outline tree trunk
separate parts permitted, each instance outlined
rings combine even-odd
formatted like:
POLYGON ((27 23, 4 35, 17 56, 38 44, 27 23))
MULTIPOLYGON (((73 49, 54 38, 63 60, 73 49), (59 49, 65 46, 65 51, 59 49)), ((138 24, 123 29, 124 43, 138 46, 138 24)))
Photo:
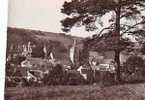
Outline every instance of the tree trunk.
POLYGON ((115 52, 115 60, 117 64, 117 71, 116 69, 117 75, 117 79, 120 83, 121 80, 120 69, 121 66, 120 65, 120 52, 121 51, 117 50, 115 52))
POLYGON ((121 10, 120 12, 121 8, 120 5, 116 10, 116 24, 115 31, 116 35, 115 33, 116 38, 117 48, 115 48, 115 56, 114 60, 116 61, 117 65, 117 71, 116 69, 117 73, 117 78, 119 82, 121 81, 120 70, 120 66, 121 68, 120 63, 120 46, 119 48, 120 44, 120 14, 121 10))

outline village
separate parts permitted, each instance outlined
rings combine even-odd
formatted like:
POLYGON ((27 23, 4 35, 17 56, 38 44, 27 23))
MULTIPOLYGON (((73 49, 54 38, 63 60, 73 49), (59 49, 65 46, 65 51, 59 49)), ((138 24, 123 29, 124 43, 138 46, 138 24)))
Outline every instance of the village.
MULTIPOLYGON (((113 52, 106 52, 102 55, 101 53, 93 51, 90 51, 89 54, 88 61, 85 63, 81 65, 80 64, 78 65, 76 61, 76 53, 78 57, 78 53, 75 52, 77 48, 77 41, 73 39, 73 43, 72 45, 68 51, 68 56, 70 57, 66 60, 71 63, 67 63, 68 65, 55 58, 53 50, 46 50, 48 49, 45 44, 42 49, 43 53, 43 58, 33 57, 32 58, 33 49, 32 49, 34 46, 30 41, 25 44, 21 45, 16 45, 17 49, 13 50, 13 46, 11 46, 9 51, 10 51, 7 56, 6 71, 6 87, 21 86, 32 86, 53 85, 80 85, 93 84, 110 85, 117 84, 117 78, 116 73, 117 65, 114 60, 114 57, 113 52)), ((122 66, 128 58, 125 54, 123 55, 123 53, 121 56, 122 66)), ((137 46, 133 48, 135 53, 140 48, 137 46)), ((130 56, 137 54, 132 52, 131 54, 130 52, 130 56)), ((141 81, 144 81, 144 78, 142 78, 141 81)), ((145 56, 141 55, 142 59, 143 57, 145 56)), ((133 74, 135 73, 130 73, 133 74)))
POLYGON ((10 12, 7 30, 7 39, 5 71, 5 99, 8 100, 145 100, 145 0, 55 0, 51 1, 47 0, 10 0, 10 12))
MULTIPOLYGON (((50 51, 49 56, 45 46, 43 47, 44 57, 43 59, 39 58, 35 58, 31 57, 32 52, 31 42, 28 42, 27 45, 18 46, 19 52, 8 55, 7 60, 7 67, 14 67, 14 72, 9 76, 5 78, 9 81, 16 81, 15 80, 15 78, 19 78, 20 83, 18 82, 17 84, 23 84, 21 83, 23 79, 26 79, 26 81, 31 82, 36 82, 41 83, 43 78, 47 75, 50 74, 51 70, 55 69, 59 65, 64 68, 62 69, 67 72, 70 72, 70 74, 74 72, 74 74, 77 73, 77 75, 72 77, 77 78, 73 80, 73 78, 72 81, 78 81, 78 80, 83 81, 84 81, 84 85, 87 80, 89 83, 90 79, 89 74, 92 74, 91 77, 96 77, 95 73, 97 71, 107 71, 115 75, 115 64, 113 61, 113 59, 108 59, 108 63, 106 60, 107 63, 103 63, 96 66, 97 65, 97 61, 94 57, 98 55, 96 53, 94 56, 91 54, 90 53, 91 57, 89 59, 89 64, 91 65, 90 69, 88 66, 84 65, 78 66, 76 70, 72 67, 76 64, 74 62, 75 48, 76 42, 74 39, 74 42, 72 46, 69 51, 70 51, 69 55, 70 59, 67 60, 70 60, 72 64, 70 65, 63 65, 59 60, 55 59, 55 58, 52 51, 51 53, 50 51), (19 57, 16 62, 17 63, 12 62, 15 58, 19 57), (15 76, 12 75, 14 74, 19 74, 15 76), (40 63, 39 65, 37 65, 38 61, 40 63), (79 75, 80 79, 77 79, 79 75), (41 62, 42 64, 41 66, 41 62), (94 74, 95 76, 93 76, 94 74), (20 50, 21 49, 23 50, 20 50), (14 80, 13 79, 14 77, 14 80)), ((103 59, 101 55, 99 60, 103 59)), ((83 83, 81 82, 76 84, 78 84, 78 85, 83 83)), ((55 75, 51 77, 55 78, 55 75)), ((57 70, 61 72, 61 67, 60 70, 57 70)), ((73 86, 73 83, 69 83, 72 84, 73 86)), ((56 73, 55 73, 56 75, 58 74, 56 73)), ((48 78, 47 80, 49 80, 48 78)), ((75 82, 74 83, 75 86, 75 82)))

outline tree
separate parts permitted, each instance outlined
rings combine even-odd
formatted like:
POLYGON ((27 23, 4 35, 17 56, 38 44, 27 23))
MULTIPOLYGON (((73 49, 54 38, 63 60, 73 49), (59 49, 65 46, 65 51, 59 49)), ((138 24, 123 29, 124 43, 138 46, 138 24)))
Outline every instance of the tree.
POLYGON ((141 47, 141 52, 144 56, 145 54, 145 43, 143 43, 141 47))
POLYGON ((62 65, 58 64, 57 65, 53 67, 53 68, 50 72, 50 74, 45 76, 44 79, 43 79, 45 84, 56 85, 62 85, 64 80, 64 75, 65 77, 64 73, 65 75, 62 65))
POLYGON ((132 56, 128 58, 125 64, 127 68, 127 71, 130 73, 134 73, 136 69, 142 69, 140 70, 144 71, 144 59, 143 61, 142 57, 138 56, 132 56))
POLYGON ((89 38, 87 38, 82 41, 83 45, 83 47, 81 51, 80 50, 80 55, 79 59, 80 65, 83 65, 88 63, 89 55, 89 47, 88 42, 89 38))
POLYGON ((67 15, 67 17, 63 20, 61 22, 63 27, 62 30, 68 32, 70 31, 73 26, 77 26, 77 27, 81 26, 85 26, 86 31, 94 31, 98 29, 96 22, 97 22, 102 26, 103 26, 103 22, 102 22, 101 18, 108 13, 113 15, 111 19, 109 19, 110 25, 109 27, 106 27, 101 30, 101 31, 92 39, 96 41, 97 40, 104 36, 106 33, 110 33, 106 38, 111 34, 113 39, 112 41, 114 42, 116 46, 112 48, 115 53, 115 58, 114 58, 117 63, 118 67, 117 68, 117 72, 118 80, 121 80, 120 75, 120 53, 122 49, 120 48, 121 42, 125 36, 126 35, 139 36, 143 35, 144 32, 145 34, 145 30, 142 25, 145 23, 145 18, 142 13, 145 9, 145 1, 143 0, 73 0, 64 2, 61 12, 67 15), (128 23, 129 21, 132 22, 134 21, 134 23, 128 23), (125 21, 126 23, 122 22, 125 21))

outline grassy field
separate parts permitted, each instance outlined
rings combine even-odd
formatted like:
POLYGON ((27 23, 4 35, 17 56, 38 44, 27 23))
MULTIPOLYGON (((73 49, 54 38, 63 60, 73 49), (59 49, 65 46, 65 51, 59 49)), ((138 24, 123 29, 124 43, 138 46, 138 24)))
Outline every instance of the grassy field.
POLYGON ((14 88, 9 88, 5 89, 5 100, 145 100, 145 85, 143 84, 134 84, 132 85, 125 85, 115 86, 105 87, 101 87, 97 85, 91 86, 56 86, 38 87, 32 87, 18 88, 20 87, 14 88))

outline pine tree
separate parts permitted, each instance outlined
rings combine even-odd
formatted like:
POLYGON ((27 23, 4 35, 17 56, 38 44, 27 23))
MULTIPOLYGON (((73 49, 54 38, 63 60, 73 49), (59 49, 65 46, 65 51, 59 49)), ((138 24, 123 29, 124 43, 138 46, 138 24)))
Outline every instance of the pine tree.
POLYGON ((117 74, 119 82, 121 80, 120 75, 120 53, 122 49, 121 46, 122 45, 121 40, 123 40, 124 36, 127 35, 135 36, 140 37, 138 36, 143 36, 145 32, 145 27, 144 29, 143 24, 145 24, 145 16, 141 13, 145 11, 145 1, 143 0, 72 0, 70 1, 65 1, 62 7, 61 12, 67 15, 67 17, 63 20, 61 22, 63 27, 62 30, 66 32, 69 32, 73 26, 85 26, 86 31, 94 31, 98 29, 96 23, 98 23, 102 26, 103 26, 103 22, 101 20, 102 17, 107 14, 107 13, 112 14, 112 18, 109 20, 110 24, 110 26, 103 29, 93 38, 95 41, 99 39, 103 36, 103 37, 106 36, 105 40, 106 39, 110 36, 114 39, 109 40, 116 45, 112 47, 112 48, 115 53, 115 59, 114 59, 117 63, 118 67, 117 68, 117 74), (125 21, 126 23, 122 22, 125 21), (108 33, 107 34, 107 35, 104 34, 108 33))

